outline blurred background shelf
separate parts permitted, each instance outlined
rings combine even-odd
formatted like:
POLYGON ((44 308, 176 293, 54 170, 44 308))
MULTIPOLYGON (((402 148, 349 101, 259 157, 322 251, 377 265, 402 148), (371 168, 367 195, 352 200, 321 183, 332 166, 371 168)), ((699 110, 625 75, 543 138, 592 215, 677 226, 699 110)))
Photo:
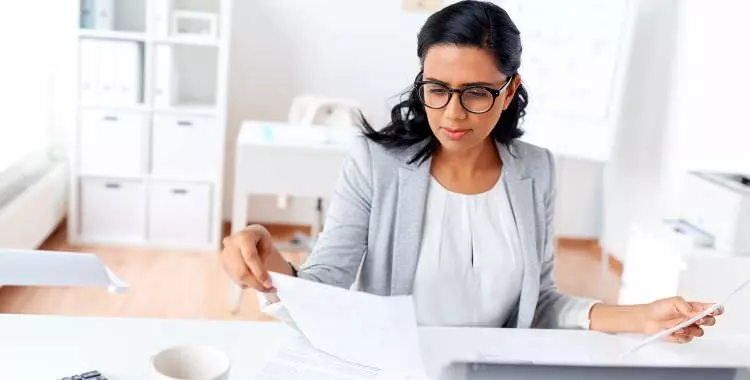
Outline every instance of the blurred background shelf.
POLYGON ((142 32, 120 31, 107 30, 87 29, 80 29, 78 33, 80 37, 85 38, 105 39, 112 40, 119 40, 130 41, 145 42, 149 38, 147 34, 142 32))
POLYGON ((72 244, 127 245, 135 247, 170 248, 209 252, 218 248, 221 236, 227 127, 227 88, 231 0, 81 0, 79 14, 77 123, 70 164, 72 173, 69 200, 68 239, 72 244))

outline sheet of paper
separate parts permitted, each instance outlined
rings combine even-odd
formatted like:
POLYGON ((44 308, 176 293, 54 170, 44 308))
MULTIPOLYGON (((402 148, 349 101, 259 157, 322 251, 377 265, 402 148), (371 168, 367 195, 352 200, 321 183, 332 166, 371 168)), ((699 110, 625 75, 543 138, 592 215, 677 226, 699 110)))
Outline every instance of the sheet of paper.
MULTIPOLYGON (((514 363, 555 364, 560 365, 590 363, 611 362, 615 360, 625 347, 618 336, 593 331, 575 330, 510 329, 503 339, 503 344, 477 343, 477 352, 474 357, 470 356, 462 357, 464 361, 471 361, 501 363, 514 363)), ((482 342, 482 338, 474 337, 477 342, 482 342)))
POLYGON ((0 249, 0 284, 6 285, 29 286, 107 286, 111 292, 122 292, 127 291, 128 285, 120 279, 93 254, 50 251, 0 249))
POLYGON ((272 273, 272 280, 278 296, 299 330, 304 334, 314 347, 344 360, 380 369, 389 374, 397 374, 417 379, 427 378, 420 350, 418 332, 412 297, 408 296, 383 297, 361 292, 352 291, 283 275, 272 273))
POLYGON ((305 338, 298 338, 283 348, 269 361, 256 377, 257 380, 376 380, 381 371, 377 369, 346 361, 316 349, 305 338))
POLYGON ((645 339, 628 351, 623 354, 624 357, 637 351, 643 347, 655 341, 662 339, 679 330, 695 323, 702 318, 707 316, 722 307, 734 295, 750 285, 750 279, 748 279, 728 294, 721 302, 713 304, 713 305, 697 315, 671 328, 664 330, 645 339))

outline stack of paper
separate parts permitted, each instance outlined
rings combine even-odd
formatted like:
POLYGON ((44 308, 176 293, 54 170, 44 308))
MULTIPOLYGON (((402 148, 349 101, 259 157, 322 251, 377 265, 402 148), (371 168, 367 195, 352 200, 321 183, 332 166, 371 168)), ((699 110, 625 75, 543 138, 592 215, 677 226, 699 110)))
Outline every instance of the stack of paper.
POLYGON ((89 39, 82 39, 80 47, 80 92, 81 102, 86 105, 131 106, 141 103, 142 88, 142 47, 139 43, 131 41, 105 41, 89 39))
POLYGON ((393 374, 406 378, 421 379, 427 378, 420 349, 416 317, 411 296, 383 297, 361 292, 357 292, 291 277, 272 273, 272 280, 282 304, 293 320, 296 326, 315 348, 348 362, 379 370, 388 375, 393 374))

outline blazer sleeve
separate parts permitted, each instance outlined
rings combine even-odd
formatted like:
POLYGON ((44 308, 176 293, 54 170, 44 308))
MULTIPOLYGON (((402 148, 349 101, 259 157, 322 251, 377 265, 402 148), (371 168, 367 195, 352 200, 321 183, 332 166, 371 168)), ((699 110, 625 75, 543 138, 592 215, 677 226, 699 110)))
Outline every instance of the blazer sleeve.
POLYGON ((298 271, 298 277, 344 288, 352 287, 367 247, 372 195, 372 167, 371 154, 368 143, 363 136, 356 138, 349 156, 344 162, 327 210, 323 230, 310 256, 298 271))
POLYGON ((544 201, 544 219, 546 235, 544 237, 542 259, 540 265, 540 293, 534 320, 531 327, 542 328, 575 329, 589 329, 589 316, 591 308, 599 301, 589 299, 570 296, 561 292, 557 288, 554 277, 555 267, 554 212, 554 207, 556 199, 556 175, 554 158, 550 151, 545 149, 547 163, 549 183, 545 192, 544 201))

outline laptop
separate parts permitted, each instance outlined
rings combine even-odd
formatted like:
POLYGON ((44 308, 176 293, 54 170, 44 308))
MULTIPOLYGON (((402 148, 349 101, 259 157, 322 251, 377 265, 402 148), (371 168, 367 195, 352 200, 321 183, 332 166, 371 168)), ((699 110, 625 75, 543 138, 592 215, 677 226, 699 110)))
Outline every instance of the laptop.
POLYGON ((673 379, 688 380, 750 380, 750 370, 743 368, 719 367, 675 367, 619 366, 556 365, 534 364, 529 362, 507 363, 477 362, 454 362, 442 370, 438 380, 502 380, 506 379, 541 380, 553 379, 558 380, 598 379, 615 380, 628 380, 632 379, 647 380, 669 380, 673 379))

